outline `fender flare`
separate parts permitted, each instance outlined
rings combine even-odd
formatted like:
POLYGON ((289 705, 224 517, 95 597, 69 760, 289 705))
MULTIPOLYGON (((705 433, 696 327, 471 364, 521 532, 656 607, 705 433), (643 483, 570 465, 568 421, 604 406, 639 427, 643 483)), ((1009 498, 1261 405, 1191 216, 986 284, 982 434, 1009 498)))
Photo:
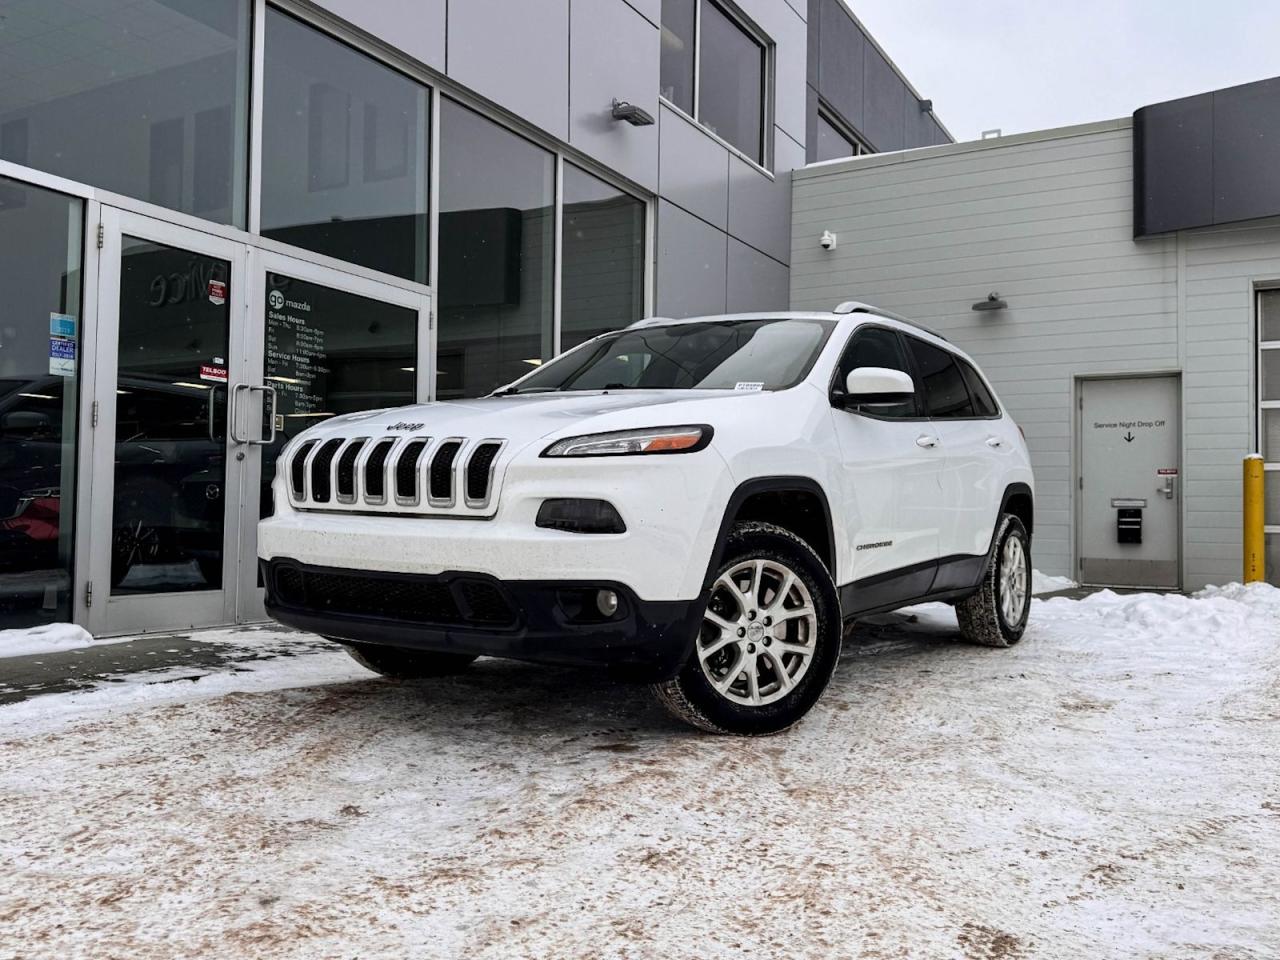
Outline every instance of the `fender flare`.
MULTIPOLYGON (((995 547, 995 537, 1000 525, 1000 518, 1006 513, 1009 502, 1014 496, 1025 495, 1032 503, 1032 520, 1034 520, 1034 495, 1030 486, 1022 482, 1016 482, 1008 485, 1005 490, 995 520, 987 553, 989 559, 995 547)), ((1028 544, 1032 543, 1033 523, 1026 524, 1028 544)))
POLYGON ((778 475, 750 479, 742 482, 733 491, 724 510, 716 539, 704 578, 702 592, 705 597, 710 588, 716 572, 722 561, 729 533, 733 522, 744 503, 752 496, 762 493, 776 493, 799 492, 816 496, 822 510, 826 539, 826 550, 832 566, 831 575, 834 582, 836 578, 835 564, 836 560, 834 531, 829 501, 823 488, 814 478, 802 476, 778 475))

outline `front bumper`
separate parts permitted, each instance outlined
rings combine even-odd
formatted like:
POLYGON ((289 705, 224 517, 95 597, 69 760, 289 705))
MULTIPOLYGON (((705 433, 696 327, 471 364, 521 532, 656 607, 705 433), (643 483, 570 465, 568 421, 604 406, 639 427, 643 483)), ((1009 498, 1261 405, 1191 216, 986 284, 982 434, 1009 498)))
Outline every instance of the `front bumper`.
POLYGON ((440 574, 397 573, 308 565, 285 557, 261 562, 268 614, 282 623, 335 639, 440 652, 483 655, 550 664, 607 667, 626 678, 650 683, 670 679, 681 669, 691 652, 702 613, 702 600, 642 601, 631 588, 616 582, 498 580, 485 574, 453 571, 440 574), (591 609, 588 600, 599 590, 613 590, 619 597, 616 615, 606 618, 591 609))

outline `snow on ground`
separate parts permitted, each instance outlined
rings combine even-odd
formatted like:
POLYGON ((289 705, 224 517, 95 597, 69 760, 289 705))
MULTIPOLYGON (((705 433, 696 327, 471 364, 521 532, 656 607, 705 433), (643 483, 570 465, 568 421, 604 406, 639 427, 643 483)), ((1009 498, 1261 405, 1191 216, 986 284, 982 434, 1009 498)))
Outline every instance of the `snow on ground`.
POLYGON ((756 741, 702 736, 669 722, 641 691, 591 674, 483 660, 464 676, 412 687, 372 679, 336 652, 309 653, 189 682, 114 684, 95 692, 39 698, 0 711, 0 957, 596 957, 1271 958, 1280 953, 1280 589, 1237 585, 1188 597, 1145 594, 1037 601, 1024 642, 1006 651, 956 644, 954 614, 937 604, 878 619, 857 630, 828 695, 809 719, 785 735, 756 741))
POLYGON ((67 623, 55 623, 27 628, 0 630, 0 658, 28 656, 58 652, 90 646, 95 642, 94 637, 82 627, 67 623))
POLYGON ((1078 586, 1077 582, 1065 576, 1057 576, 1045 574, 1038 570, 1032 570, 1032 593, 1038 595, 1072 589, 1078 586))

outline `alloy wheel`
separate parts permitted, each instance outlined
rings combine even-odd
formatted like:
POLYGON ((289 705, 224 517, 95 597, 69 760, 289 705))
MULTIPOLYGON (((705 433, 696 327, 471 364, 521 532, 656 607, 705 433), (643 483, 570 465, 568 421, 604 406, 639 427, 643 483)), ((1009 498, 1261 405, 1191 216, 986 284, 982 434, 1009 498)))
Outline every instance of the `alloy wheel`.
POLYGON ((1026 554, 1021 539, 1015 535, 1010 535, 1006 540, 1001 552, 1000 565, 1000 597, 1001 611, 1007 624, 1016 625, 1021 621, 1028 598, 1028 584, 1026 554))
POLYGON ((696 649, 704 676, 721 696, 737 704, 754 707, 772 703, 787 695, 805 675, 815 656, 818 632, 816 609, 808 587, 792 569, 777 560, 747 559, 721 574, 714 583, 696 649))

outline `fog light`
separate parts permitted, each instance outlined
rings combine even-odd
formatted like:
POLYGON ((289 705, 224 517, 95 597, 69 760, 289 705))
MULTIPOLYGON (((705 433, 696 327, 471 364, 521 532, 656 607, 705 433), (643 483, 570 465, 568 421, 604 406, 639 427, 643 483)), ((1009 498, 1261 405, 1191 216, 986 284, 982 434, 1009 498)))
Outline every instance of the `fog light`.
POLYGON ((597 608, 602 615, 606 617, 611 617, 616 614, 618 607, 618 597, 617 593, 611 590, 599 590, 596 596, 596 604, 597 608))
POLYGON ((581 534, 620 534, 626 532, 626 526, 615 507, 607 501, 591 499, 566 499, 546 499, 540 506, 536 519, 537 527, 581 534))

